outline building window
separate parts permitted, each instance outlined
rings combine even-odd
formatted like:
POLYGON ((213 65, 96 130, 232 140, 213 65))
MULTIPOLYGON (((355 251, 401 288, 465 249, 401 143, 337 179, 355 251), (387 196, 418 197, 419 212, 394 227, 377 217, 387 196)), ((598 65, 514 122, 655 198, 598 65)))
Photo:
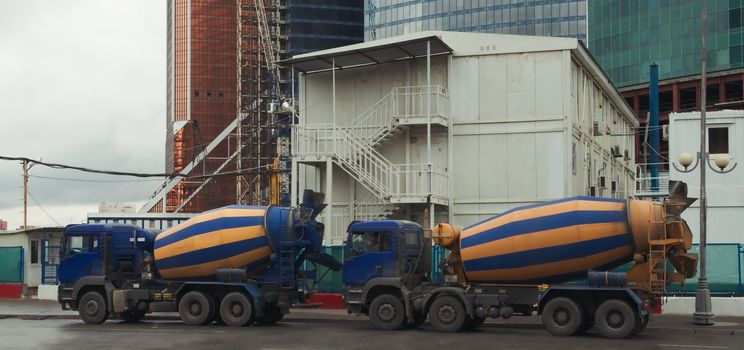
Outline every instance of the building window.
POLYGON ((708 130, 708 152, 711 154, 718 154, 729 153, 729 138, 728 127, 709 127, 708 130))
POLYGON ((199 97, 200 93, 199 90, 194 90, 194 97, 199 97))
POLYGON ((39 241, 37 240, 31 240, 31 248, 30 246, 31 251, 31 255, 30 259, 31 264, 35 264, 39 263, 39 241))

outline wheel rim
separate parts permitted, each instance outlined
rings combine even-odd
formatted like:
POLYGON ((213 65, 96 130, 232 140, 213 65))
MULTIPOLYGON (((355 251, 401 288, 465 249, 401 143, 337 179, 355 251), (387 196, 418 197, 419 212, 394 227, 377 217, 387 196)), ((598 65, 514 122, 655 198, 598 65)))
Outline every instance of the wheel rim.
POLYGON ((454 322, 457 317, 457 313, 455 309, 450 305, 443 305, 438 311, 438 317, 441 322, 447 324, 454 322))
POLYGON ((567 309, 563 308, 558 308, 553 314, 553 320, 556 325, 562 326, 566 326, 571 320, 570 312, 567 309))
POLYGON ((396 317, 396 311, 394 306, 388 303, 384 304, 382 304, 378 309, 378 314, 379 318, 383 321, 388 322, 392 320, 396 317))
POLYGON ((99 311, 99 307, 98 303, 92 300, 89 300, 85 305, 85 310, 88 315, 93 316, 97 315, 99 311))
POLYGON ((235 304, 234 302, 230 309, 232 316, 236 317, 240 317, 242 316, 244 312, 244 308, 243 307, 240 303, 236 302, 235 304))
POLYGON ((195 302, 190 305, 189 310, 190 314, 194 316, 197 316, 201 314, 201 309, 202 311, 201 305, 197 302, 195 302))
POLYGON ((625 318, 624 316, 621 312, 614 310, 607 314, 606 321, 608 326, 613 329, 618 329, 622 327, 625 323, 625 318))

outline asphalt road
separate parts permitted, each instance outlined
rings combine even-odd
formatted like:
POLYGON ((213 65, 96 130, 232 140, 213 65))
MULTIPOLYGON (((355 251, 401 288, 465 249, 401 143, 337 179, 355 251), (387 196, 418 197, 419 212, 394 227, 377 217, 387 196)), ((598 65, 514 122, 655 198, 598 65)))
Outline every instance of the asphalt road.
POLYGON ((215 325, 199 327, 185 326, 178 321, 152 320, 129 324, 114 320, 97 326, 85 324, 78 320, 57 318, 40 320, 28 320, 20 318, 0 319, 0 349, 254 349, 370 349, 381 350, 404 349, 483 349, 488 348, 511 349, 672 349, 744 349, 744 333, 734 326, 728 327, 725 322, 714 328, 699 329, 674 326, 656 327, 652 324, 642 333, 632 339, 608 340, 594 333, 576 337, 553 337, 535 324, 526 323, 518 324, 486 323, 478 331, 451 334, 437 333, 427 324, 417 329, 385 332, 374 330, 365 318, 306 312, 294 312, 279 324, 271 326, 236 328, 215 325))

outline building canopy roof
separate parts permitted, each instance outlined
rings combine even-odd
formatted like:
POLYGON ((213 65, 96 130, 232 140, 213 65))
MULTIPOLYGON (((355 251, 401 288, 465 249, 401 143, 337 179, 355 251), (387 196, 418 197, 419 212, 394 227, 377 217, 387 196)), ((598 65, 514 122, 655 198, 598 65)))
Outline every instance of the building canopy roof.
POLYGON ((371 42, 352 45, 295 56, 290 59, 279 62, 284 65, 291 65, 296 69, 303 72, 311 72, 331 70, 335 64, 337 69, 377 64, 408 59, 427 57, 427 41, 430 46, 430 52, 432 56, 451 53, 452 49, 437 35, 427 35, 402 41, 398 38, 379 40, 371 42))
POLYGON ((624 117, 634 126, 638 126, 639 122, 626 102, 580 40, 573 38, 512 35, 481 33, 438 31, 426 31, 409 34, 293 56, 291 59, 280 61, 279 64, 291 67, 305 73, 314 73, 332 70, 334 61, 337 69, 360 67, 395 61, 425 57, 427 53, 427 41, 431 44, 431 56, 447 54, 457 57, 555 51, 569 50, 573 58, 595 79, 597 83, 621 111, 624 117))

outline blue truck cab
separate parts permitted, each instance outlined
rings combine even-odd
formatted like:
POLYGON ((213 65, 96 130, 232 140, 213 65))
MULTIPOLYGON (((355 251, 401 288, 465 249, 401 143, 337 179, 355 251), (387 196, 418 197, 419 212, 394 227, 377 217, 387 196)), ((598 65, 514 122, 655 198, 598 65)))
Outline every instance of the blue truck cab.
POLYGON ((345 299, 349 313, 360 314, 368 314, 375 325, 383 329, 392 329, 405 322, 418 323, 424 322, 420 314, 415 313, 410 302, 409 294, 417 286, 430 283, 431 265, 431 239, 425 237, 422 227, 414 222, 402 220, 382 220, 376 221, 353 222, 349 225, 347 239, 345 246, 345 259, 343 267, 343 282, 345 286, 345 299), (378 304, 393 304, 381 318, 394 318, 391 327, 384 322, 375 322, 378 315, 368 310, 378 308, 378 304))

